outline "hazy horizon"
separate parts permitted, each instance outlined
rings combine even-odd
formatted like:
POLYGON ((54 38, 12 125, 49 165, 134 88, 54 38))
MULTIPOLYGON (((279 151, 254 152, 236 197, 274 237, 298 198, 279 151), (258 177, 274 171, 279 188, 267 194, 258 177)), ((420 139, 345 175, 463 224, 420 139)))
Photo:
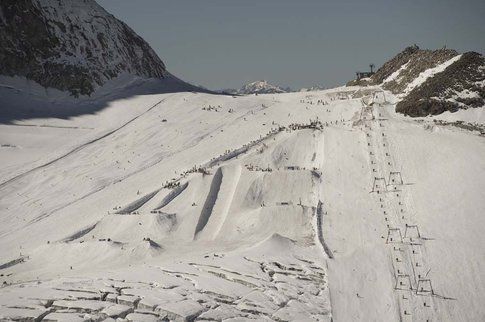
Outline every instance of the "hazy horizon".
POLYGON ((140 0, 136 2, 129 1, 97 0, 106 10, 125 22, 149 43, 166 65, 169 71, 186 81, 212 89, 239 88, 245 83, 263 79, 279 86, 297 88, 319 85, 328 87, 342 84, 354 77, 357 70, 367 70, 372 62, 378 67, 407 46, 416 44, 422 48, 436 49, 444 46, 461 51, 475 51, 483 53, 485 48, 485 22, 485 2, 473 0, 458 2, 448 0, 419 3, 415 1, 400 2, 347 0, 338 2, 311 0, 297 1, 277 0, 233 2, 219 0, 195 1, 140 0))

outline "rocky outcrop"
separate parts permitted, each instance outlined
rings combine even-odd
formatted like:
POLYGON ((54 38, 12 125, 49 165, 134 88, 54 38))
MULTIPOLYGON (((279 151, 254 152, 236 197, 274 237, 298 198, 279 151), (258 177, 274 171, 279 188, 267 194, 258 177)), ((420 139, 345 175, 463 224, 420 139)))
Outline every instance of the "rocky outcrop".
POLYGON ((373 75, 372 80, 374 83, 379 84, 383 83, 384 88, 396 94, 403 92, 409 84, 419 76, 422 72, 435 67, 458 55, 457 51, 448 49, 428 50, 422 50, 415 46, 407 48, 402 52, 385 64, 373 75), (389 79, 393 73, 398 72, 400 68, 401 70, 398 75, 392 79, 389 79), (401 67, 405 65, 405 69, 401 67))
POLYGON ((434 75, 426 81, 420 86, 414 89, 399 102, 396 107, 396 111, 411 116, 421 116, 441 114, 446 111, 454 112, 461 108, 472 108, 485 106, 485 57, 479 53, 473 52, 469 52, 462 55, 461 58, 449 66, 443 71, 434 75))
POLYGON ((0 6, 0 75, 25 77, 38 83, 45 87, 50 87, 70 92, 74 96, 89 95, 107 81, 123 73, 127 73, 148 78, 163 78, 166 74, 165 65, 145 41, 124 23, 107 12, 93 0, 1 0, 0 6))
POLYGON ((386 63, 370 78, 362 80, 349 82, 348 85, 379 85, 395 94, 400 99, 395 108, 397 112, 414 117, 439 114, 448 111, 454 112, 460 109, 464 109, 485 106, 485 58, 481 54, 474 52, 468 52, 460 55, 457 51, 450 49, 424 50, 415 45, 406 48, 386 63))

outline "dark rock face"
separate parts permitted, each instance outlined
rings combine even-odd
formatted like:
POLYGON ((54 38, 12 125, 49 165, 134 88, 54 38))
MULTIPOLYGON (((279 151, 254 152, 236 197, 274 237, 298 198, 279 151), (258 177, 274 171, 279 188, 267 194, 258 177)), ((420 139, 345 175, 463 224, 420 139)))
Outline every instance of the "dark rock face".
POLYGON ((376 72, 370 79, 354 80, 347 83, 347 86, 357 85, 362 86, 383 84, 384 88, 396 94, 401 93, 406 87, 410 83, 422 72, 430 68, 433 68, 459 54, 456 50, 446 49, 431 50, 425 49, 421 49, 416 45, 406 47, 406 48, 384 64, 376 72), (399 74, 399 78, 386 82, 384 81, 391 75, 399 70, 402 66, 406 66, 399 74))
POLYGON ((485 57, 475 52, 464 53, 461 58, 449 66, 442 72, 438 73, 429 79, 420 86, 411 91, 404 99, 397 104, 396 111, 414 117, 440 114, 446 111, 454 112, 461 108, 479 107, 485 105, 485 57), (459 95, 463 93, 466 95, 459 95))
POLYGON ((420 50, 418 46, 414 45, 415 46, 410 46, 405 49, 390 60, 385 63, 382 67, 380 67, 372 77, 373 82, 376 84, 380 84, 388 77, 411 59, 412 56, 420 50))
POLYGON ((22 76, 35 81, 45 87, 50 87, 70 91, 74 96, 91 94, 97 87, 124 72, 143 77, 164 78, 166 70, 164 64, 146 42, 125 24, 107 12, 93 0, 1 0, 0 5, 0 75, 15 76, 22 76))
POLYGON ((464 109, 485 106, 485 57, 477 52, 467 52, 458 57, 459 53, 452 49, 424 50, 414 45, 405 49, 383 65, 369 80, 362 81, 351 81, 346 85, 379 85, 397 95, 401 99, 396 106, 396 111, 410 116, 417 117, 440 114, 446 111, 454 112, 460 109, 464 109), (436 67, 448 61, 443 71, 431 74, 421 82, 413 82, 425 71, 436 67))
POLYGON ((363 79, 359 80, 355 79, 350 81, 345 85, 350 86, 366 86, 371 85, 382 84, 386 78, 387 78, 401 67, 413 59, 413 57, 417 56, 419 52, 424 52, 416 45, 406 47, 406 48, 381 66, 370 79, 363 79))
POLYGON ((459 54, 454 50, 447 49, 429 50, 423 50, 416 46, 406 47, 405 50, 386 63, 373 75, 372 80, 375 84, 380 84, 393 73, 400 69, 403 65, 407 64, 405 69, 402 70, 399 75, 399 79, 395 79, 382 85, 384 88, 391 91, 396 94, 402 92, 406 87, 410 83, 422 72, 426 70, 437 66, 459 54))

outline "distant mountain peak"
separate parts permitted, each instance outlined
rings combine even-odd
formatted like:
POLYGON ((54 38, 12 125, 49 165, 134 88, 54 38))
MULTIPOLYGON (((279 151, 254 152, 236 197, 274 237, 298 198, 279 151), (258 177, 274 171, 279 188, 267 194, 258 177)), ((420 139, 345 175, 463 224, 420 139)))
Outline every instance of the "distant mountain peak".
POLYGON ((319 85, 313 85, 315 86, 301 88, 299 91, 301 92, 305 92, 318 91, 325 90, 326 88, 325 86, 319 85))
POLYGON ((278 86, 269 83, 268 81, 264 80, 258 80, 260 81, 256 81, 245 84, 237 93, 240 94, 268 94, 281 93, 285 93, 291 91, 288 89, 284 89, 278 86))

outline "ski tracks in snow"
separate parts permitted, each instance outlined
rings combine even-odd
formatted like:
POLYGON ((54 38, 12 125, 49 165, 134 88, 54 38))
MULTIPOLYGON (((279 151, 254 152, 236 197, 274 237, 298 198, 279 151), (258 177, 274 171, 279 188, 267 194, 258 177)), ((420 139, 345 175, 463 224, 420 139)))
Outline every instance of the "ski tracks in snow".
POLYGON ((391 262, 395 284, 394 289, 397 295, 398 313, 401 321, 434 321, 435 312, 434 301, 444 297, 438 295, 434 292, 429 274, 431 270, 427 262, 425 249, 428 239, 421 235, 416 219, 412 199, 411 185, 403 181, 403 176, 397 157, 391 147, 386 131, 388 119, 384 118, 384 111, 364 104, 361 116, 364 131, 366 135, 367 143, 371 165, 371 182, 372 188, 371 193, 378 207, 379 215, 383 219, 387 232, 384 236, 384 240, 389 250, 389 257, 391 262))
POLYGON ((100 136, 90 140, 74 148, 68 152, 54 159, 43 164, 26 171, 11 178, 1 183, 0 184, 0 189, 4 187, 10 183, 14 182, 38 170, 42 169, 59 161, 82 150, 88 146, 101 140, 115 133, 149 112, 156 107, 169 98, 169 97, 161 100, 147 109, 143 112, 132 118, 118 127, 100 136))

